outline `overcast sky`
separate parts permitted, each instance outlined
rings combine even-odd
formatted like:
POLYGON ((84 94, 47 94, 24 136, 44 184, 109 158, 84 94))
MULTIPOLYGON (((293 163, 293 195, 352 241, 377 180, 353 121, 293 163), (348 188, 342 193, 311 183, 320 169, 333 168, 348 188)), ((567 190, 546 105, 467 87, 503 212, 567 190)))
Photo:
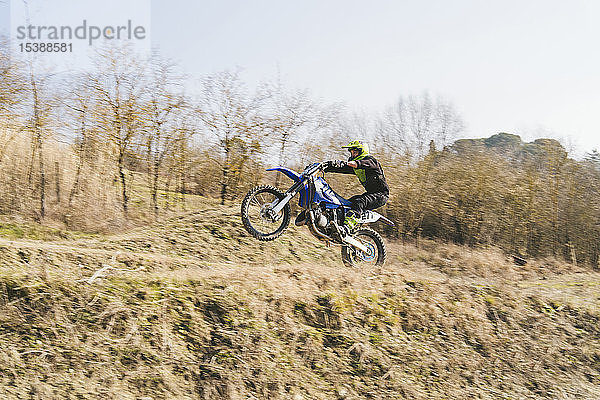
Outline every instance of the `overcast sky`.
MULTIPOLYGON (((150 26, 151 42, 162 54, 179 62, 192 77, 240 66, 244 71, 243 76, 251 82, 274 77, 279 72, 289 86, 310 89, 315 96, 331 102, 344 101, 350 109, 379 112, 402 95, 417 94, 427 91, 433 96, 440 95, 454 104, 466 123, 468 137, 486 137, 499 132, 517 133, 528 141, 540 136, 561 138, 566 145, 575 144, 581 152, 600 148, 600 51, 600 1, 528 0, 513 1, 447 0, 381 1, 315 0, 195 1, 189 0, 155 1, 135 0, 147 4, 138 19, 150 26), (150 9, 151 23, 146 21, 150 9)), ((45 4, 43 14, 50 20, 64 18, 69 14, 69 4, 89 5, 88 20, 93 20, 98 1, 28 0, 29 4, 45 4)), ((0 5, 4 16, 2 24, 8 30, 7 1, 0 5)), ((120 17, 136 20, 135 12, 129 7, 120 17)))

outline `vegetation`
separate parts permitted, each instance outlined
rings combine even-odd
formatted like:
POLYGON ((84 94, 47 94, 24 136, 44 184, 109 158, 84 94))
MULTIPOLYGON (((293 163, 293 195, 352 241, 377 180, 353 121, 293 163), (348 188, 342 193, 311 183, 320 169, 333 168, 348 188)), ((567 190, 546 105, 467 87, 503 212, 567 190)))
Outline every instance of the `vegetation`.
POLYGON ((228 399, 336 399, 557 398, 588 399, 600 396, 600 315, 596 299, 600 294, 600 274, 553 258, 532 260, 520 268, 496 249, 481 250, 424 240, 419 245, 389 243, 389 262, 382 268, 363 270, 343 268, 338 254, 295 227, 276 242, 263 243, 250 238, 237 221, 237 207, 206 204, 200 212, 182 213, 163 222, 125 234, 56 241, 0 241, 0 394, 1 398, 228 399))
MULTIPOLYGON (((97 68, 85 75, 63 78, 8 58, 5 48, 0 52, 0 398, 119 398, 290 399, 600 398, 599 310, 600 160, 597 150, 577 161, 554 139, 539 139, 525 144, 518 135, 503 133, 480 139, 460 139, 464 123, 449 102, 426 95, 403 97, 379 115, 348 115, 341 105, 318 103, 307 91, 287 89, 278 81, 250 87, 237 71, 224 71, 202 78, 199 93, 187 93, 175 66, 156 57, 144 61, 118 47, 98 54, 97 68), (264 168, 277 162, 298 169, 310 162, 343 157, 339 144, 356 137, 365 138, 384 166, 392 197, 381 211, 397 225, 379 228, 389 240, 388 263, 380 269, 358 270, 342 267, 338 250, 325 247, 294 226, 277 241, 265 243, 251 238, 240 225, 239 204, 245 191, 260 183, 286 185, 264 168), (519 267, 507 255, 518 257, 519 267)), ((353 176, 327 176, 342 196, 362 190, 353 176)))
MULTIPOLYGON (((573 160, 556 140, 542 138, 526 144, 516 135, 502 133, 483 139, 455 139, 461 135, 464 124, 450 102, 442 99, 432 100, 429 95, 400 97, 398 103, 376 116, 347 115, 341 105, 326 105, 312 99, 307 91, 292 91, 276 80, 251 89, 236 71, 224 71, 201 79, 199 93, 185 93, 185 79, 177 74, 176 66, 157 57, 143 61, 125 49, 112 48, 97 55, 97 69, 79 77, 71 75, 64 79, 9 58, 5 49, 0 49, 0 215, 40 222, 53 228, 91 232, 113 232, 154 221, 179 210, 192 209, 197 195, 219 199, 221 204, 237 203, 249 188, 263 182, 284 186, 280 176, 265 175, 264 169, 276 162, 298 169, 310 162, 344 157, 339 145, 349 138, 360 137, 370 141, 374 152, 383 164, 391 187, 391 200, 382 210, 397 226, 386 234, 406 240, 424 237, 468 245, 492 245, 522 257, 552 256, 597 267, 600 257, 599 156, 593 151, 582 161, 573 160)), ((350 195, 362 190, 351 177, 329 177, 340 194, 350 195)))
POLYGON ((393 193, 390 214, 403 223, 399 226, 400 234, 412 233, 469 245, 495 245, 517 254, 536 257, 550 255, 561 257, 573 263, 582 262, 596 267, 598 263, 599 206, 597 194, 600 175, 597 162, 576 161, 567 157, 567 153, 557 141, 549 139, 538 139, 531 143, 523 143, 518 136, 501 133, 486 139, 462 139, 440 151, 433 150, 419 163, 406 169, 405 176, 395 184, 403 185, 405 189, 393 193))

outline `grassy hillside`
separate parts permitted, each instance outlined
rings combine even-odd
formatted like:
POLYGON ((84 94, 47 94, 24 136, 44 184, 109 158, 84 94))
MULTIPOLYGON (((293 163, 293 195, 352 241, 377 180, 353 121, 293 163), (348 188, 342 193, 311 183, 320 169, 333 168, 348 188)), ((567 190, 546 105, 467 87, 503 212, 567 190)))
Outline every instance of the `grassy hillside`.
POLYGON ((600 273, 553 260, 535 260, 519 268, 495 249, 477 250, 426 241, 420 248, 389 242, 389 262, 382 268, 355 270, 341 266, 338 247, 326 248, 304 230, 293 228, 272 244, 255 241, 242 230, 237 208, 212 205, 156 225, 117 236, 83 236, 63 231, 37 237, 33 225, 25 236, 15 234, 16 226, 1 232, 5 237, 0 240, 0 397, 43 399, 83 398, 114 399, 382 399, 513 398, 600 399, 600 273))

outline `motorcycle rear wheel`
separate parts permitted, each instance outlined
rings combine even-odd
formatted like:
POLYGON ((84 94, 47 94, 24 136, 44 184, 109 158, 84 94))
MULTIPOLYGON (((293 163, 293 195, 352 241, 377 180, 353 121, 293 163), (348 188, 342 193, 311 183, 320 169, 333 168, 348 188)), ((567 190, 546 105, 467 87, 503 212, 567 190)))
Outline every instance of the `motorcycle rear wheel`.
POLYGON ((369 249, 369 253, 365 253, 351 246, 342 246, 341 251, 342 260, 347 267, 360 268, 370 266, 381 266, 386 262, 387 254, 385 244, 381 236, 375 231, 369 228, 361 228, 351 235, 361 242, 369 249))
POLYGON ((254 188, 248 192, 243 201, 241 207, 241 213, 243 225, 250 234, 257 239, 263 241, 272 241, 281 235, 289 225, 290 221, 291 211, 289 201, 278 214, 272 215, 269 214, 269 205, 277 199, 281 200, 285 197, 284 193, 274 186, 268 185, 262 185, 254 188))

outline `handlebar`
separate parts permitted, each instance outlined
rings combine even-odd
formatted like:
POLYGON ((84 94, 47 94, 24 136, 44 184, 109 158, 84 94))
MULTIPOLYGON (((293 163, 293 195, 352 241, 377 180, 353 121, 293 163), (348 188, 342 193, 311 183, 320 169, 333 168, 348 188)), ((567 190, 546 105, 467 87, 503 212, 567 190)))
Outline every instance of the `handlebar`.
POLYGON ((308 164, 310 165, 306 166, 302 174, 302 175, 307 176, 311 175, 319 170, 323 168, 323 163, 319 162, 315 162, 317 163, 308 164))

